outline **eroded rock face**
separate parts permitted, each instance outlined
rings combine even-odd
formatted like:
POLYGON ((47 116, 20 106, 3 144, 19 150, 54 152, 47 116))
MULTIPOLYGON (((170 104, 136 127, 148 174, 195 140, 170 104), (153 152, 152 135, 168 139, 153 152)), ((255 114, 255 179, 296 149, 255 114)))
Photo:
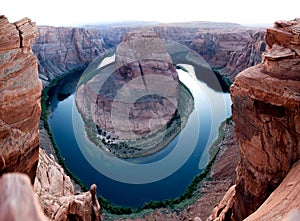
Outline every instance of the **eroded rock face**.
MULTIPOLYGON (((154 31, 160 38, 178 42, 185 45, 198 52, 208 63, 212 67, 223 75, 229 78, 232 82, 238 73, 248 67, 252 66, 261 62, 261 53, 265 50, 264 31, 256 28, 247 28, 236 24, 204 22, 196 23, 184 23, 169 25, 158 25, 152 27, 154 31)), ((94 26, 87 28, 74 28, 60 27, 38 26, 39 36, 33 46, 33 50, 39 60, 39 74, 44 86, 48 85, 51 80, 60 75, 84 68, 96 57, 106 49, 117 46, 122 40, 125 34, 139 28, 134 26, 124 27, 108 27, 106 28, 94 26)), ((147 29, 147 27, 138 27, 141 29, 147 29)))
POLYGON ((241 160, 237 168, 236 192, 233 198, 232 217, 236 220, 242 220, 257 209, 283 180, 290 170, 294 163, 298 161, 300 157, 300 144, 299 140, 300 134, 300 81, 300 54, 298 51, 300 46, 299 35, 300 19, 288 22, 279 21, 275 23, 274 28, 267 29, 266 35, 267 49, 263 56, 263 63, 259 65, 247 69, 239 74, 231 88, 233 119, 235 123, 235 130, 239 144, 241 153, 241 160))
POLYGON ((287 221, 293 221, 300 220, 300 203, 299 205, 300 199, 300 161, 298 161, 292 168, 282 182, 261 206, 255 212, 245 219, 245 221, 269 220, 276 221, 284 220, 287 221))
POLYGON ((99 30, 78 28, 56 27, 41 26, 38 28, 39 36, 33 46, 33 50, 39 60, 39 74, 44 86, 48 85, 51 80, 60 75, 64 74, 85 68, 90 62, 107 48, 106 44, 104 43, 99 30))
POLYGON ((140 138, 150 135, 165 127, 176 114, 178 98, 179 81, 177 72, 170 56, 167 52, 161 41, 154 32, 147 31, 129 33, 125 36, 123 42, 116 48, 116 58, 114 72, 108 74, 107 78, 103 84, 103 78, 104 74, 98 74, 89 81, 78 88, 76 96, 76 102, 79 112, 86 118, 91 118, 96 125, 107 133, 111 133, 113 137, 126 140, 140 138))
POLYGON ((212 68, 228 78, 232 83, 234 80, 236 75, 243 70, 254 65, 261 63, 261 55, 265 50, 266 45, 264 39, 265 32, 261 30, 249 30, 241 28, 240 29, 228 30, 213 30, 209 31, 205 30, 199 30, 195 36, 191 44, 191 48, 198 52, 210 65, 212 68))
POLYGON ((6 172, 20 172, 28 174, 33 184, 38 162, 39 136, 39 124, 41 109, 40 103, 41 91, 41 82, 38 77, 38 61, 35 55, 31 51, 30 47, 37 35, 37 29, 35 23, 30 21, 30 19, 25 18, 13 24, 9 23, 5 16, 0 16, 0 153, 1 157, 0 162, 0 175, 6 172))
POLYGON ((40 157, 34 189, 39 198, 41 206, 44 212, 51 220, 56 221, 78 220, 95 221, 100 220, 100 206, 97 199, 96 192, 96 185, 94 184, 90 187, 90 191, 84 192, 74 195, 74 188, 69 176, 65 175, 63 168, 57 163, 52 155, 47 155, 44 150, 40 149, 39 157, 40 157))
POLYGON ((74 194, 74 188, 69 176, 65 174, 63 169, 55 160, 53 155, 47 155, 43 149, 39 149, 39 160, 34 187, 35 192, 40 196, 47 194, 58 197, 68 195, 74 194))

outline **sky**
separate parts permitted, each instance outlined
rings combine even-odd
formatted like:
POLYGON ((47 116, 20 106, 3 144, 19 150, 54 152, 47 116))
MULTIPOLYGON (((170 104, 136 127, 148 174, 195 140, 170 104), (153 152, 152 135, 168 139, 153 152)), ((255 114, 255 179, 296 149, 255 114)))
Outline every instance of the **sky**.
POLYGON ((145 21, 168 22, 204 21, 225 22, 230 22, 242 24, 272 24, 277 20, 289 20, 300 17, 300 5, 299 0, 286 0, 282 1, 268 0, 252 0, 248 1, 238 0, 181 0, 153 0, 149 1, 141 0, 84 0, 80 1, 76 0, 52 0, 48 1, 42 0, 1 0, 0 7, 0 14, 5 15, 11 23, 26 17, 28 17, 39 25, 64 26, 72 26, 88 24, 103 23, 126 21, 145 21))

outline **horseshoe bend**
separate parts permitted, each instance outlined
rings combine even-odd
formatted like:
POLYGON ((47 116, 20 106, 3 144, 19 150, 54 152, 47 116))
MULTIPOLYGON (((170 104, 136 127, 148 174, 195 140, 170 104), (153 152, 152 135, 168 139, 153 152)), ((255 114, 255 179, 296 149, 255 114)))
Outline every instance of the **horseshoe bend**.
POLYGON ((178 74, 175 66, 170 55, 164 45, 162 41, 154 31, 131 31, 125 35, 122 42, 117 46, 115 54, 115 61, 110 65, 113 67, 95 68, 87 68, 82 77, 83 78, 93 72, 97 73, 88 80, 77 87, 76 100, 77 107, 86 124, 86 129, 89 133, 92 141, 117 156, 123 158, 139 157, 151 154, 160 150, 178 133, 185 124, 189 114, 193 107, 193 99, 188 89, 180 84, 178 74), (183 107, 189 107, 184 110, 183 107))
MULTIPOLYGON (((213 164, 201 180, 195 179, 196 186, 187 188, 188 203, 176 199, 146 204, 143 211, 113 206, 101 198, 97 200, 96 185, 92 185, 86 192, 73 183, 67 168, 62 166, 65 159, 58 160, 53 149, 51 140, 45 129, 47 122, 40 121, 42 81, 49 83, 53 76, 50 72, 46 78, 45 69, 61 74, 65 69, 53 68, 55 64, 62 62, 69 68, 76 66, 75 58, 84 62, 99 53, 92 48, 103 43, 96 36, 97 31, 73 28, 36 27, 35 23, 26 18, 13 24, 9 23, 5 16, 0 16, 0 172, 0 220, 37 220, 195 220, 299 220, 300 212, 300 166, 299 162, 300 156, 299 140, 300 134, 299 64, 300 56, 300 19, 275 22, 274 27, 267 28, 265 38, 266 48, 261 40, 264 33, 255 30, 221 34, 226 29, 214 31, 212 35, 206 30, 201 29, 191 45, 216 63, 223 63, 222 58, 231 58, 227 64, 245 68, 248 64, 246 60, 252 56, 251 68, 246 69, 236 76, 230 75, 234 82, 230 91, 233 103, 233 121, 229 120, 219 128, 224 133, 218 146, 220 150, 213 164), (37 58, 30 49, 39 30, 43 35, 35 46, 37 58), (261 50, 265 51, 262 57, 262 64, 259 58, 261 50), (88 41, 93 46, 85 48, 88 41), (43 75, 38 75, 38 66, 43 75), (58 50, 50 49, 62 45, 58 50), (127 216, 123 214, 133 213, 127 216)), ((91 124, 90 131, 98 139, 110 144, 126 139, 137 140, 157 135, 165 128, 178 128, 170 125, 180 117, 180 129, 185 124, 181 112, 182 98, 190 97, 189 91, 182 90, 175 67, 170 57, 153 32, 138 33, 132 32, 125 36, 121 45, 115 50, 115 63, 103 68, 95 63, 96 70, 82 78, 77 89, 76 102, 81 114, 86 117, 86 124, 91 124), (104 81, 97 75, 98 71, 107 75, 104 81), (154 52, 149 53, 148 40, 154 52), (153 81, 162 90, 152 87, 153 81), (143 50, 135 49, 137 45, 142 46, 143 50), (113 84, 117 91, 108 86, 113 84), (143 58, 137 60, 137 54, 143 58)), ((162 28, 174 38, 175 34, 171 30, 181 30, 176 27, 162 28)), ((176 189, 180 180, 176 178, 168 188, 176 189)), ((124 155, 118 157, 135 157, 129 154, 124 155)), ((218 69, 227 68, 219 64, 218 69)), ((114 188, 114 192, 122 190, 114 188)), ((82 164, 77 162, 79 168, 82 164)))

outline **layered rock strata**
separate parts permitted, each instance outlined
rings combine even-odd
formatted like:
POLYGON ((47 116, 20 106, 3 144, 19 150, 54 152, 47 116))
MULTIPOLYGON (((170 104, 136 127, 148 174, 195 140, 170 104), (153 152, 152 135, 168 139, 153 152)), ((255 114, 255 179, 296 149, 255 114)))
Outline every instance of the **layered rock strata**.
POLYGON ((99 31, 97 30, 79 28, 55 27, 41 26, 38 28, 39 36, 32 48, 39 60, 39 74, 44 86, 48 85, 50 81, 61 75, 85 68, 90 62, 107 48, 99 31))
MULTIPOLYGON (((276 22, 273 28, 268 28, 266 34, 267 49, 263 56, 263 63, 247 69, 239 74, 231 88, 233 119, 235 123, 235 131, 239 143, 241 154, 241 160, 237 168, 237 175, 235 193, 232 199, 232 207, 227 208, 224 216, 226 221, 230 217, 236 220, 242 220, 255 211, 266 199, 282 181, 291 169, 294 164, 300 159, 300 144, 299 140, 300 134, 300 51, 300 19, 288 22, 282 21, 276 22)), ((294 204, 292 197, 289 203, 294 204)))
POLYGON ((229 30, 217 30, 207 31, 199 30, 196 34, 191 44, 191 48, 198 52, 214 70, 219 72, 222 75, 228 78, 232 83, 234 80, 236 75, 243 70, 254 65, 261 63, 261 54, 265 51, 266 45, 264 39, 265 32, 261 30, 250 30, 239 28, 241 29, 229 30))
POLYGON ((106 73, 107 77, 103 80, 104 74, 99 74, 78 88, 76 96, 76 102, 79 112, 86 118, 91 118, 96 125, 102 130, 114 137, 120 140, 127 140, 141 138, 155 133, 160 130, 165 128, 169 122, 173 119, 177 112, 178 92, 179 87, 178 80, 178 75, 170 57, 162 43, 155 33, 150 31, 146 32, 132 32, 127 34, 124 38, 123 42, 117 47, 114 71, 111 73, 106 73))
MULTIPOLYGON (((204 22, 194 22, 196 23, 162 24, 151 27, 160 38, 181 43, 189 47, 199 53, 207 62, 212 67, 223 75, 229 78, 232 82, 237 74, 242 70, 261 62, 261 53, 265 50, 264 33, 261 29, 244 27, 237 24, 204 22)), ((83 28, 58 27, 42 26, 38 28, 40 34, 32 48, 39 60, 39 74, 44 86, 48 85, 51 80, 58 76, 83 68, 106 49, 117 46, 122 40, 123 36, 128 32, 138 29, 147 29, 147 27, 130 26, 128 27, 120 27, 110 26, 105 28, 95 26, 83 28)))
POLYGON ((37 35, 37 26, 27 18, 25 18, 13 24, 9 23, 5 16, 0 16, 0 109, 0 175, 6 172, 20 172, 28 174, 33 184, 38 162, 39 140, 39 124, 41 109, 40 101, 41 95, 41 82, 38 77, 37 66, 38 68, 38 61, 35 55, 31 51, 30 47, 37 35))

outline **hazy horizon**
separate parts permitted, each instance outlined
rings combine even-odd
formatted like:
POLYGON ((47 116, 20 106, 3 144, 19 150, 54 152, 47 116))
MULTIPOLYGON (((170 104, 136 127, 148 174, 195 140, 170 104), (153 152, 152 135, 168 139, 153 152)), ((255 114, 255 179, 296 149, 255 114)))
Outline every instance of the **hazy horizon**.
POLYGON ((243 25, 247 25, 264 26, 272 24, 277 20, 291 20, 300 16, 296 0, 291 0, 285 1, 285 4, 278 4, 268 1, 254 0, 249 4, 245 5, 245 2, 237 0, 230 0, 226 1, 218 0, 203 1, 195 0, 186 0, 182 2, 178 0, 168 1, 161 1, 157 0, 147 1, 128 0, 103 1, 94 0, 76 1, 65 0, 65 1, 54 0, 50 2, 43 2, 35 0, 28 0, 24 3, 17 0, 10 0, 1 3, 0 14, 5 15, 11 23, 27 17, 38 24, 36 25, 63 26, 77 26, 99 24, 124 23, 125 22, 146 22, 169 23, 175 23, 201 21, 236 23, 243 25))

